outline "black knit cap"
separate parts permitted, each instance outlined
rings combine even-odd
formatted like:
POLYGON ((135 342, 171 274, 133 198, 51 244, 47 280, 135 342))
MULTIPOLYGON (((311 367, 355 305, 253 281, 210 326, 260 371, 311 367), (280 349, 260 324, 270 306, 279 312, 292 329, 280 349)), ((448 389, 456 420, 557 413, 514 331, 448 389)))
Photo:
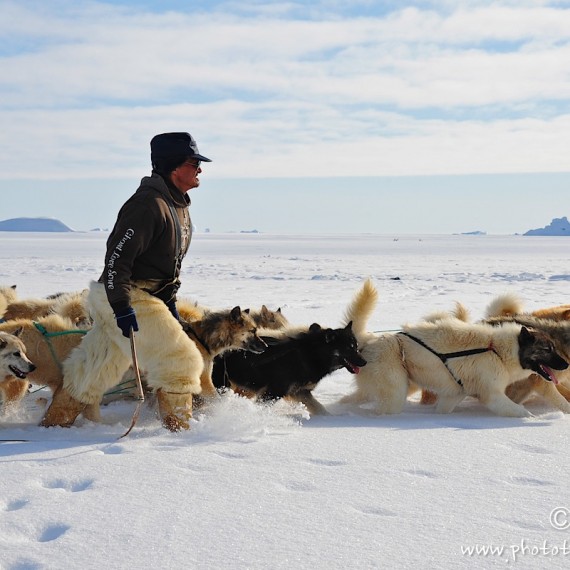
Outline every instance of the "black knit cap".
POLYGON ((212 160, 200 154, 195 140, 188 132, 175 132, 159 134, 153 137, 150 143, 151 149, 151 161, 154 169, 162 174, 169 174, 187 160, 192 159, 204 162, 210 162, 212 160))

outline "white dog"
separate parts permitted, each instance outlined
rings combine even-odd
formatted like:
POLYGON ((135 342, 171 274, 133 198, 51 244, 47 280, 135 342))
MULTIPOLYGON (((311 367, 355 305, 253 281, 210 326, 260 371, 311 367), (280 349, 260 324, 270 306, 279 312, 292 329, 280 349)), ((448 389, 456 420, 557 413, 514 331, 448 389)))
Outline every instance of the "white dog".
POLYGON ((405 326, 401 333, 379 335, 366 332, 366 324, 376 304, 377 292, 371 281, 367 280, 357 293, 346 311, 346 320, 351 321, 363 355, 368 363, 355 378, 356 391, 342 399, 343 403, 374 403, 376 412, 381 414, 400 413, 405 405, 409 387, 412 383, 436 393, 438 397, 437 412, 449 413, 467 396, 474 396, 497 415, 522 417, 531 415, 525 408, 509 399, 505 394, 505 387, 534 373, 540 374, 545 380, 557 382, 551 368, 562 370, 568 367, 568 363, 557 353, 549 336, 514 323, 494 327, 484 324, 472 324, 449 318, 405 326))

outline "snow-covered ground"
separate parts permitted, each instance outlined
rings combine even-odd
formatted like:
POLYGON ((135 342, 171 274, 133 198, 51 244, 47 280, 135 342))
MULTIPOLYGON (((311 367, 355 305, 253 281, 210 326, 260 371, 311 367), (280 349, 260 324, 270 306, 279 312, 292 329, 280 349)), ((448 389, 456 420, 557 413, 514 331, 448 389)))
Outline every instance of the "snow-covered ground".
MULTIPOLYGON (((4 570, 132 568, 244 569, 495 568, 567 568, 570 560, 570 506, 568 442, 569 418, 537 399, 528 404, 533 419, 498 418, 474 400, 465 401, 451 415, 439 415, 411 400, 401 416, 373 417, 345 409, 337 401, 351 389, 351 376, 343 370, 323 380, 314 393, 333 415, 309 418, 304 408, 283 403, 267 408, 235 396, 227 396, 206 412, 195 415, 190 432, 173 434, 162 429, 153 409, 143 408, 138 424, 127 438, 117 440, 129 424, 134 408, 133 402, 116 402, 104 408, 102 425, 80 420, 71 429, 35 427, 45 409, 36 400, 45 390, 28 396, 22 408, 0 418, 0 439, 28 441, 0 443, 0 568, 4 570)), ((528 310, 568 302, 570 240, 563 238, 508 236, 287 236, 244 234, 196 234, 184 266, 182 294, 211 307, 280 307, 292 323, 340 326, 345 307, 365 277, 372 277, 380 293, 379 306, 370 323, 371 330, 387 332, 461 300, 478 319, 494 296, 509 291, 519 294, 528 310)), ((21 298, 85 288, 101 272, 106 234, 0 234, 0 285, 16 284, 21 298)))

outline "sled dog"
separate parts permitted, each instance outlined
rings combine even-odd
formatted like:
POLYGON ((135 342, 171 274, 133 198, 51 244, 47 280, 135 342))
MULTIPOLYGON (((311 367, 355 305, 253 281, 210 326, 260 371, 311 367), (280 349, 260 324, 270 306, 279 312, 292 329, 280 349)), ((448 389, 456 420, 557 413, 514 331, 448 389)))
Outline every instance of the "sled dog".
POLYGON ((41 299, 30 298, 26 299, 17 299, 9 303, 8 304, 4 312, 3 319, 7 321, 9 320, 24 319, 35 319, 49 315, 55 303, 54 299, 41 299))
MULTIPOLYGON (((269 329, 274 330, 283 328, 288 325, 288 321, 282 313, 280 308, 274 311, 268 309, 266 305, 262 305, 261 309, 245 309, 243 313, 248 313, 253 320, 256 326, 261 329, 269 329)), ((176 306, 182 320, 191 323, 201 319, 207 311, 211 310, 188 299, 182 298, 177 301, 176 306)))
MULTIPOLYGON (((506 322, 515 322, 528 328, 537 329, 547 333, 552 339, 557 349, 566 360, 570 362, 570 323, 560 317, 560 311, 540 310, 530 313, 523 312, 522 304, 518 297, 510 292, 496 297, 486 308, 487 318, 481 322, 498 326, 506 322), (540 318, 535 314, 550 314, 550 317, 540 318)), ((516 382, 508 386, 506 390, 506 395, 515 402, 521 404, 527 401, 533 394, 537 394, 546 400, 549 404, 565 413, 570 413, 570 368, 557 374, 558 383, 545 382, 538 374, 531 374, 528 378, 516 382)), ((425 320, 432 320, 450 318, 456 318, 466 322, 470 320, 468 310, 460 303, 456 303, 454 310, 450 312, 441 312, 428 316, 425 320)), ((437 398, 435 394, 422 390, 421 404, 434 404, 437 398)))
POLYGON ((0 286, 0 320, 4 319, 5 313, 9 304, 13 302, 17 299, 16 284, 11 286, 0 286))
POLYGON ((45 298, 32 298, 20 299, 15 296, 7 299, 5 294, 1 294, 8 289, 4 287, 4 291, 0 290, 0 305, 2 301, 1 297, 4 296, 5 306, 1 316, 6 321, 20 319, 27 319, 32 320, 41 318, 53 313, 58 314, 73 321, 80 326, 87 326, 91 322, 85 306, 85 302, 87 290, 77 292, 61 293, 45 298))
POLYGON ((279 307, 276 311, 269 310, 266 305, 262 305, 261 309, 253 309, 250 311, 250 315, 254 321, 257 327, 262 329, 275 330, 283 329, 289 325, 289 323, 279 307))
MULTIPOLYGON (((40 386, 46 386, 54 393, 62 383, 63 379, 62 364, 74 348, 80 344, 85 331, 77 328, 73 322, 58 315, 52 314, 34 321, 27 319, 18 319, 5 322, 0 324, 0 331, 11 332, 17 329, 21 330, 19 337, 26 348, 26 355, 35 363, 35 368, 28 373, 26 382, 40 386)), ((98 406, 93 407, 89 406, 84 413, 90 419, 98 419, 98 406)), ((25 396, 25 391, 20 394, 20 399, 25 396)))
POLYGON ((200 378, 202 391, 200 396, 195 397, 195 403, 201 403, 202 396, 215 397, 218 393, 212 381, 212 370, 215 357, 229 350, 236 349, 258 353, 263 352, 267 347, 266 343, 257 335, 257 326, 247 312, 237 306, 230 310, 216 311, 205 311, 201 319, 191 323, 182 322, 183 329, 196 344, 204 361, 204 367, 200 378))
POLYGON ((566 304, 544 308, 529 312, 524 311, 522 302, 516 294, 512 293, 508 293, 498 296, 490 303, 486 310, 486 318, 514 316, 522 315, 554 320, 559 321, 566 321, 570 320, 570 304, 566 304))
POLYGON ((401 332, 381 335, 365 332, 367 322, 376 304, 377 292, 371 281, 367 280, 347 308, 346 319, 352 322, 364 357, 369 363, 355 379, 357 389, 340 402, 358 404, 373 403, 378 414, 400 413, 404 407, 409 387, 412 383, 437 394, 438 400, 436 410, 441 413, 449 413, 467 396, 475 397, 494 413, 504 416, 523 417, 531 415, 523 406, 512 401, 505 394, 505 389, 516 381, 525 379, 534 371, 546 381, 557 381, 552 369, 565 370, 569 365, 556 350, 550 336, 540 331, 534 331, 515 323, 509 323, 497 328, 487 324, 471 324, 452 318, 404 326, 401 332))
POLYGON ((544 308, 533 311, 531 314, 536 317, 549 319, 561 321, 570 321, 570 307, 569 303, 564 305, 544 308))
POLYGON ((13 328, 11 333, 0 331, 0 393, 2 396, 3 407, 10 405, 22 399, 27 392, 29 384, 26 379, 28 375, 34 371, 36 367, 30 360, 26 354, 26 348, 20 337, 22 332, 21 328, 13 328))
POLYGON ((359 352, 356 340, 350 322, 346 327, 337 329, 324 329, 314 322, 304 333, 297 331, 290 337, 285 330, 282 335, 272 336, 262 335, 263 340, 270 346, 261 354, 232 351, 215 360, 213 372, 214 385, 219 389, 230 385, 251 394, 262 400, 273 400, 285 397, 305 404, 310 414, 327 414, 325 407, 312 395, 312 391, 324 377, 336 370, 344 368, 357 375, 361 367, 366 366, 366 361, 359 352))
POLYGON ((54 302, 50 313, 58 314, 65 318, 69 319, 78 327, 88 327, 92 325, 92 320, 88 312, 86 304, 88 289, 76 292, 64 293, 54 298, 54 302))
MULTIPOLYGON (((516 402, 521 403, 528 400, 534 393, 538 394, 553 406, 566 413, 570 413, 570 369, 567 369, 557 375, 558 383, 554 385, 549 383, 545 383, 535 374, 508 387, 506 392, 508 396, 516 402)), ((521 314, 508 317, 490 317, 485 321, 491 325, 500 326, 511 323, 541 331, 547 334, 553 339, 555 347, 566 360, 570 360, 570 321, 564 320, 537 317, 530 314, 521 314)))

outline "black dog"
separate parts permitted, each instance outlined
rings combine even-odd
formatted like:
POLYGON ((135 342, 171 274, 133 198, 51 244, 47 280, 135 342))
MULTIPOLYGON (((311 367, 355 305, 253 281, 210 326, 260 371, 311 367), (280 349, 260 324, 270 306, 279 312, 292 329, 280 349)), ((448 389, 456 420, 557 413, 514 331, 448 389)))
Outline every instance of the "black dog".
POLYGON ((265 400, 273 400, 285 397, 304 403, 311 414, 328 414, 326 410, 313 396, 311 392, 322 378, 335 371, 344 367, 352 374, 357 374, 359 369, 367 363, 358 350, 357 341, 352 331, 352 322, 344 328, 334 329, 323 329, 316 323, 311 325, 307 332, 298 333, 291 337, 278 337, 264 336, 260 337, 269 345, 261 355, 243 351, 231 351, 215 358, 212 376, 214 384, 218 389, 230 386, 265 400))

